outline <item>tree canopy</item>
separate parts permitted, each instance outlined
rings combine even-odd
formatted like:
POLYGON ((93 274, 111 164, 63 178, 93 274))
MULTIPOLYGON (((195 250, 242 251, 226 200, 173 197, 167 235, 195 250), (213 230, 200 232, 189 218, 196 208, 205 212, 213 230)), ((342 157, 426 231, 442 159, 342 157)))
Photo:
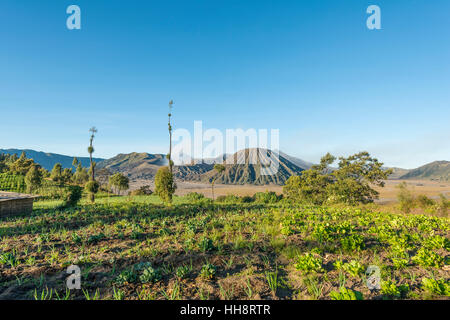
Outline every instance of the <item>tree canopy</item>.
POLYGON ((384 180, 393 172, 389 170, 382 169, 383 164, 376 159, 370 156, 369 152, 361 152, 348 157, 339 157, 338 168, 330 168, 337 158, 328 153, 322 158, 320 164, 312 166, 309 170, 305 170, 300 176, 293 176, 288 179, 283 189, 284 193, 288 199, 315 204, 332 203, 343 203, 352 204, 373 202, 379 194, 372 186, 384 187, 384 180))

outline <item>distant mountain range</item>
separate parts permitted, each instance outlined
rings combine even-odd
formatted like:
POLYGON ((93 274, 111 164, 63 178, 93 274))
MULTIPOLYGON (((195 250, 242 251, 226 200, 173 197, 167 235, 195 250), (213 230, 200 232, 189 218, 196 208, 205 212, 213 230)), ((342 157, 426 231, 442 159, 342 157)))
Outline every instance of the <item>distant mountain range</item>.
POLYGON ((427 180, 431 180, 450 181, 450 161, 437 161, 430 163, 415 169, 409 171, 405 174, 400 177, 400 179, 406 179, 427 180))
MULTIPOLYGON (((73 168, 72 164, 74 156, 68 156, 59 154, 40 152, 39 151, 24 149, 26 150, 14 149, 0 149, 0 154, 11 154, 9 155, 17 154, 17 156, 20 156, 22 152, 25 152, 27 158, 30 158, 47 170, 52 170, 53 166, 57 163, 61 164, 63 168, 73 168)), ((81 163, 83 167, 89 167, 90 163, 89 157, 76 157, 81 163)), ((100 158, 94 158, 93 160, 98 163, 104 160, 100 158)))
MULTIPOLYGON (((245 149, 234 154, 226 156, 224 161, 225 169, 222 173, 217 175, 214 169, 214 163, 218 163, 220 158, 214 159, 208 159, 198 164, 174 166, 174 174, 176 179, 186 181, 209 182, 215 177, 216 183, 229 184, 254 184, 258 185, 271 184, 283 184, 292 175, 298 175, 304 170, 310 167, 310 164, 300 159, 288 156, 282 153, 277 157, 271 158, 271 151, 263 149, 245 149), (270 171, 265 164, 270 163, 269 159, 273 159, 275 164, 278 168, 276 173, 270 171)), ((127 175, 132 179, 153 179, 159 167, 169 164, 162 154, 133 153, 131 154, 120 154, 117 156, 99 163, 97 168, 104 168, 113 173, 117 172, 121 172, 127 175)))
MULTIPOLYGON (((174 166, 174 172, 175 178, 180 181, 187 181, 210 182, 214 177, 217 184, 254 184, 258 185, 273 184, 282 185, 291 175, 299 175, 303 171, 309 169, 313 164, 280 152, 278 159, 275 163, 279 170, 273 175, 265 169, 264 163, 268 163, 268 158, 273 151, 262 149, 245 149, 234 154, 207 160, 190 165, 174 166), (214 171, 214 163, 218 163, 220 159, 224 159, 225 171, 219 174, 214 171)), ((129 154, 120 154, 110 159, 94 158, 98 169, 106 169, 112 173, 121 172, 133 180, 153 180, 159 167, 169 165, 165 155, 144 153, 131 153, 129 154)), ((450 161, 437 161, 412 170, 393 168, 394 172, 389 179, 433 180, 450 181, 450 161)), ((73 157, 58 154, 39 152, 32 150, 6 149, 0 149, 0 153, 15 154, 19 156, 24 150, 27 157, 32 159, 46 169, 51 170, 56 163, 61 163, 64 168, 72 168, 73 157)), ((77 157, 84 167, 89 167, 89 157, 77 157)))

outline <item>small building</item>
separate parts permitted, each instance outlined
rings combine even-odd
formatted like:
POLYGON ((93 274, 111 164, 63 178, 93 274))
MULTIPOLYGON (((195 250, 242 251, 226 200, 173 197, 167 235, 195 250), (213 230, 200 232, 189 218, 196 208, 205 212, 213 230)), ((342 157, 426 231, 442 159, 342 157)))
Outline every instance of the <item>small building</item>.
POLYGON ((14 193, 0 191, 0 217, 5 216, 14 215, 18 214, 31 213, 33 209, 33 202, 36 197, 31 195, 14 193))

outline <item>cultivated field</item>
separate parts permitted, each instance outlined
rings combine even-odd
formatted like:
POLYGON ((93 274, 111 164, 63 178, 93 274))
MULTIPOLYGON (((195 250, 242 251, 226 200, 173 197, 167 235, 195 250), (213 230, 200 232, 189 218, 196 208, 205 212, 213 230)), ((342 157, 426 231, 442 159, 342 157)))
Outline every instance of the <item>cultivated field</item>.
POLYGON ((280 202, 274 204, 229 202, 213 205, 209 200, 191 201, 184 197, 176 197, 173 207, 163 206, 155 196, 98 198, 95 206, 84 202, 75 208, 59 209, 57 201, 38 202, 32 215, 7 218, 0 218, 0 299, 283 299, 448 299, 450 271, 449 219, 435 216, 390 214, 361 208, 297 206, 280 202), (78 265, 82 270, 81 290, 67 290, 65 284, 67 266, 78 265), (381 290, 369 291, 366 270, 371 264, 380 268, 381 290))

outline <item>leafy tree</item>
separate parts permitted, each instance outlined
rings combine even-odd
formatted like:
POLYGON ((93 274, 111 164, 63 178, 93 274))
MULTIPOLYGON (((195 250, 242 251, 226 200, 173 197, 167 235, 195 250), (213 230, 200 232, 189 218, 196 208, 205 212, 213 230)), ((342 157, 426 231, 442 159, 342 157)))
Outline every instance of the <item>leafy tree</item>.
POLYGON ((328 153, 321 160, 320 164, 312 166, 309 170, 305 170, 300 176, 294 176, 289 178, 286 182, 283 191, 287 198, 292 200, 301 201, 318 205, 328 202, 336 202, 345 203, 353 205, 359 203, 368 203, 373 201, 378 198, 378 192, 372 188, 373 185, 384 187, 384 181, 393 172, 389 170, 382 169, 383 164, 376 159, 371 157, 368 152, 361 152, 346 158, 340 156, 337 170, 333 170, 329 167, 335 162, 336 158, 328 153))
MULTIPOLYGON (((221 164, 215 164, 214 167, 214 169, 218 175, 219 174, 221 173, 225 170, 225 166, 221 164)), ((211 185, 212 189, 212 193, 213 201, 215 200, 214 191, 214 187, 215 181, 217 177, 217 175, 214 175, 211 185)))
POLYGON ((4 154, 0 154, 0 173, 3 173, 7 171, 8 169, 7 160, 7 156, 4 154))
POLYGON ((25 181, 27 188, 27 192, 30 193, 37 188, 41 186, 42 182, 42 174, 38 167, 39 166, 33 165, 29 170, 25 177, 25 181))
POLYGON ((91 180, 87 183, 86 182, 85 189, 86 191, 89 195, 89 199, 93 204, 95 201, 95 194, 98 193, 100 187, 98 183, 98 182, 91 180))
POLYGON ((70 183, 72 180, 73 176, 72 169, 68 168, 66 168, 62 171, 61 178, 61 183, 63 184, 70 183))
POLYGON ((168 203, 172 202, 173 195, 176 189, 176 185, 173 178, 173 175, 168 167, 161 167, 158 171, 155 177, 155 192, 160 198, 163 202, 168 203))
POLYGON ((61 185, 62 181, 62 166, 60 163, 56 163, 53 168, 51 172, 50 178, 54 181, 60 183, 61 185))
POLYGON ((335 157, 328 153, 321 160, 319 165, 314 165, 308 170, 302 172, 301 176, 292 176, 285 182, 285 186, 283 188, 283 192, 286 197, 291 200, 304 202, 319 205, 325 202, 328 198, 327 189, 332 182, 333 184, 333 178, 330 171, 329 166, 335 161, 335 157))
POLYGON ((79 163, 78 159, 75 157, 74 158, 72 164, 73 167, 77 167, 79 163))
POLYGON ((80 200, 82 196, 82 188, 79 186, 73 186, 73 185, 68 187, 64 194, 64 207, 72 207, 77 205, 80 200))
POLYGON ((34 161, 31 159, 26 158, 25 152, 22 152, 21 156, 18 159, 17 156, 11 158, 12 162, 9 167, 9 170, 13 173, 22 175, 26 175, 26 174, 30 169, 33 165, 35 165, 34 161))
POLYGON ((371 157, 368 152, 361 152, 347 158, 339 157, 339 168, 331 173, 335 181, 329 187, 330 200, 354 205, 358 203, 369 203, 378 198, 379 194, 372 186, 384 187, 385 181, 392 172, 392 169, 385 170, 381 167, 384 165, 375 158, 371 157))
POLYGON ((125 190, 129 189, 129 178, 120 173, 116 173, 109 178, 109 184, 116 189, 116 193, 121 193, 119 192, 125 190))
POLYGON ((89 175, 87 171, 87 169, 82 167, 81 163, 78 163, 78 165, 75 173, 73 176, 73 182, 79 185, 84 185, 89 179, 89 175))

